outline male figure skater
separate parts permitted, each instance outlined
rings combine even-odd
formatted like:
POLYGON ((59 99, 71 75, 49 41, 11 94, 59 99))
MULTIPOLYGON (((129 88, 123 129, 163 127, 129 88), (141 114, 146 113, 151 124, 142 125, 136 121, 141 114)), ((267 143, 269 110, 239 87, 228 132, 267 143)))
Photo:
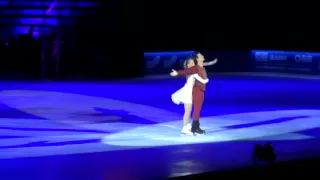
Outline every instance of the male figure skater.
MULTIPOLYGON (((206 84, 199 82, 201 81, 195 80, 195 84, 194 85, 192 94, 193 98, 193 104, 194 108, 193 117, 193 121, 192 125, 191 132, 195 134, 205 134, 205 131, 200 128, 199 117, 200 119, 200 114, 202 107, 204 99, 204 92, 206 88, 206 84)), ((202 79, 207 79, 207 75, 206 71, 204 67, 204 57, 201 53, 197 52, 194 56, 197 62, 197 65, 183 70, 177 71, 173 70, 170 74, 172 76, 178 76, 178 75, 182 76, 186 76, 194 74, 198 74, 202 79)), ((214 64, 217 62, 217 59, 216 59, 211 63, 214 64)))

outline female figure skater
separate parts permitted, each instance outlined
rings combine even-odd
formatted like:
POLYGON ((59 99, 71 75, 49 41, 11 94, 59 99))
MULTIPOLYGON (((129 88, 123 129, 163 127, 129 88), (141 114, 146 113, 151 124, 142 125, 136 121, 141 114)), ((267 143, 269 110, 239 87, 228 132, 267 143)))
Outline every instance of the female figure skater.
MULTIPOLYGON (((192 74, 194 75, 187 76, 187 81, 185 85, 171 96, 172 100, 175 104, 179 104, 178 105, 183 102, 185 111, 183 117, 184 125, 181 132, 182 135, 193 135, 192 131, 191 133, 191 128, 190 119, 192 108, 192 100, 193 102, 192 95, 192 91, 194 86, 195 80, 196 79, 202 83, 206 84, 206 83, 210 80, 201 78, 198 74, 192 74)), ((189 68, 193 66, 195 66, 195 62, 192 58, 188 58, 184 63, 184 68, 189 68)), ((208 64, 211 65, 211 64, 212 63, 208 64)))

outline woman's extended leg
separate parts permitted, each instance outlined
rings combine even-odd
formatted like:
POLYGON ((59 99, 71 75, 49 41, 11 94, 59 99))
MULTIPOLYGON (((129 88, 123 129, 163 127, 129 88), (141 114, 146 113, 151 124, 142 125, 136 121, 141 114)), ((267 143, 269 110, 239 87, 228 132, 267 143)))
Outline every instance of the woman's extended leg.
POLYGON ((184 104, 184 108, 185 110, 183 118, 184 125, 182 131, 181 130, 182 135, 192 135, 193 133, 191 132, 191 128, 190 119, 192 108, 192 103, 188 104, 184 104))

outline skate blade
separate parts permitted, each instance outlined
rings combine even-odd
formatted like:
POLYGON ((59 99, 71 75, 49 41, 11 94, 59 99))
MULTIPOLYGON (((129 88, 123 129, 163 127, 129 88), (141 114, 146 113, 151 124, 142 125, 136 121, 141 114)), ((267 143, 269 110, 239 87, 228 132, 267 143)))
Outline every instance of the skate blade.
POLYGON ((193 136, 203 136, 207 134, 205 133, 201 134, 197 133, 193 133, 193 136))
POLYGON ((193 136, 193 134, 181 133, 181 136, 193 136))

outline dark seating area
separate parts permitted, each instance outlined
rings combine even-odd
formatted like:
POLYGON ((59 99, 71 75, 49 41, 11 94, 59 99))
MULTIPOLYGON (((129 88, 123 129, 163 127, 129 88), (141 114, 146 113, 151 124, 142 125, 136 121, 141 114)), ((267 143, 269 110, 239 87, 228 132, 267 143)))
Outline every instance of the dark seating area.
MULTIPOLYGON (((89 26, 91 27, 93 22, 92 20, 98 10, 99 5, 99 1, 59 1, 37 0, 28 0, 12 1, 0 0, 0 12, 2 15, 0 18, 0 46, 1 58, 0 79, 56 79, 58 75, 57 72, 61 65, 57 63, 57 59, 69 59, 74 58, 75 50, 69 50, 75 47, 75 26, 80 26, 83 28, 89 26)), ((67 72, 75 67, 67 67, 67 72)))
POLYGON ((1 64, 0 79, 28 79, 39 78, 41 73, 40 68, 41 70, 41 51, 40 40, 26 34, 21 34, 16 37, 12 37, 7 41, 2 41, 0 46, 1 56, 1 64))

